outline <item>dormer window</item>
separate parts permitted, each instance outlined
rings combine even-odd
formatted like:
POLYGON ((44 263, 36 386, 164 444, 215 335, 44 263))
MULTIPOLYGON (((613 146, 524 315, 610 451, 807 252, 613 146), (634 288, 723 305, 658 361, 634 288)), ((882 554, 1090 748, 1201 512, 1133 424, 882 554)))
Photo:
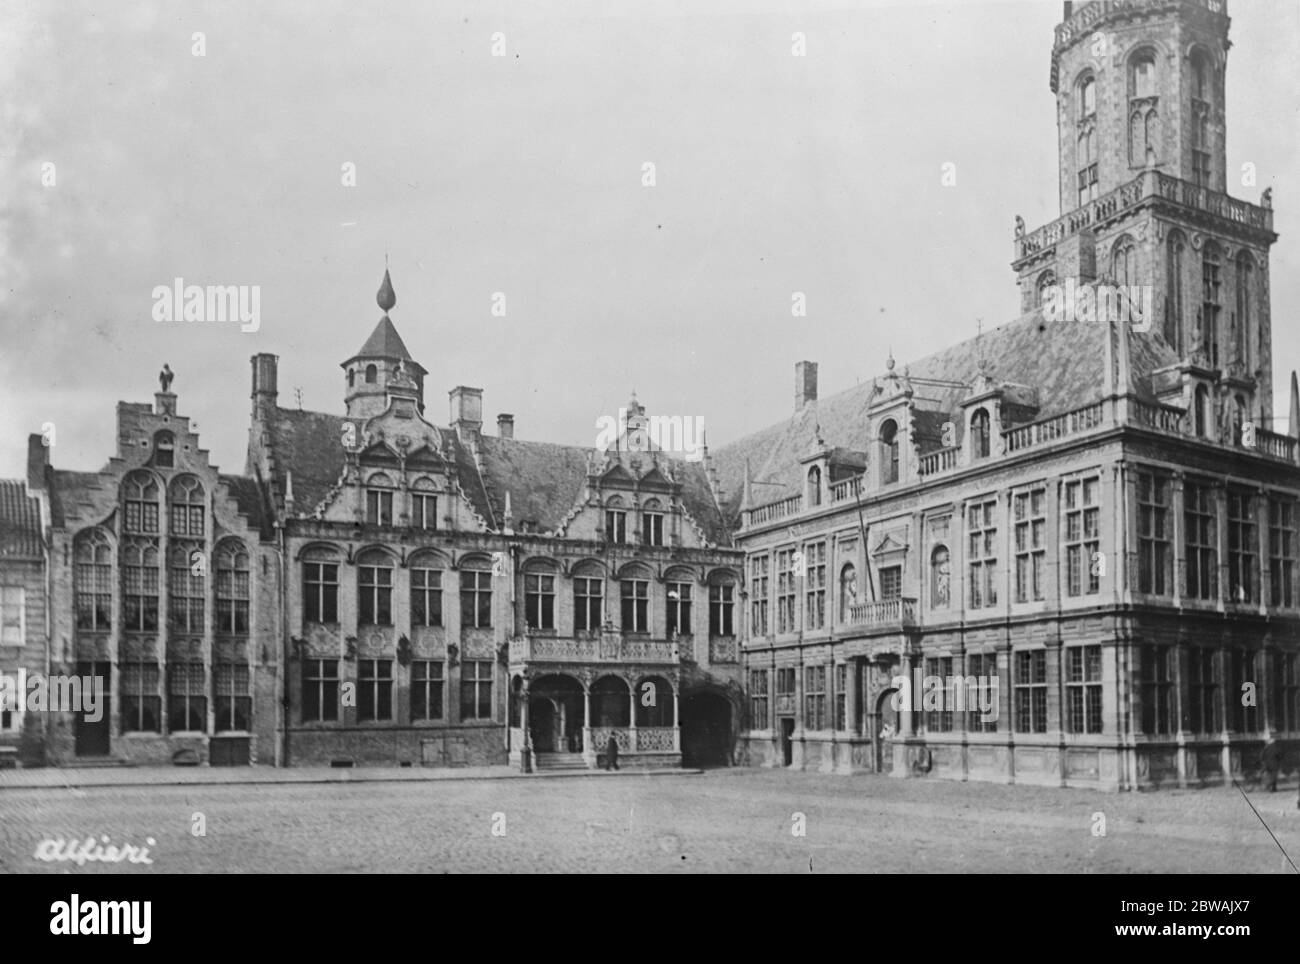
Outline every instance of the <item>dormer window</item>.
POLYGON ((372 525, 391 526, 393 522, 393 493, 391 480, 382 473, 377 473, 368 480, 366 492, 366 522, 372 525))
POLYGON ((614 496, 607 504, 605 515, 605 540, 612 543, 627 543, 627 529, 626 524, 627 514, 620 497, 614 496))
POLYGON ((153 463, 156 467, 165 468, 174 468, 174 436, 169 432, 158 432, 154 440, 154 454, 153 463))
POLYGON ((971 418, 971 424, 972 454, 975 459, 987 458, 990 453, 990 417, 986 409, 980 408, 975 411, 971 418))
POLYGON ((809 469, 807 476, 807 502, 810 507, 820 506, 821 502, 821 471, 819 467, 814 466, 809 469))
POLYGON ((899 446, 897 437, 898 431, 897 423, 891 419, 883 423, 880 430, 882 479, 882 484, 896 483, 899 479, 899 446))

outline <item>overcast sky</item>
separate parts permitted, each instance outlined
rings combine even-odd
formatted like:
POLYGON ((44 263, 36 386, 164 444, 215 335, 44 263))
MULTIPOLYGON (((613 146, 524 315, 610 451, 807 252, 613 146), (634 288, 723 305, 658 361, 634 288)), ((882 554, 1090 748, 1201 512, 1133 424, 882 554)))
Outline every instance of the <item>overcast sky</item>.
MULTIPOLYGON (((398 302, 391 315, 413 356, 429 370, 425 392, 432 421, 447 422, 446 392, 460 383, 484 388, 485 422, 512 411, 518 437, 593 446, 601 414, 615 414, 633 388, 650 411, 703 416, 713 448, 791 414, 795 361, 818 360, 823 397, 881 372, 888 347, 902 363, 1016 316, 1020 305, 1010 265, 1015 214, 1033 228, 1058 216, 1054 99, 1048 87, 1050 46, 1062 3, 803 3, 739 0, 465 3, 268 2, 85 4, 51 0, 5 0, 0 19, 0 477, 22 475, 26 434, 56 423, 56 466, 97 470, 114 452, 114 402, 151 400, 163 361, 177 373, 172 387, 222 471, 242 472, 249 412, 249 356, 279 354, 281 405, 341 412, 344 361, 359 348, 381 315, 375 301, 387 251, 398 302), (155 323, 152 290, 179 277, 187 283, 260 285, 261 330, 245 334, 236 323, 155 323), (790 316, 794 291, 806 293, 807 318, 790 316), (792 57, 792 33, 806 34, 807 56, 792 57), (943 164, 956 164, 956 185, 941 186, 943 164), (494 292, 505 294, 505 317, 492 316, 494 292), (655 164, 655 187, 642 186, 644 163, 655 164), (356 186, 342 184, 347 163, 356 165, 356 186), (41 184, 45 163, 54 164, 55 185, 41 184)), ((1274 184, 1277 232, 1271 267, 1277 409, 1285 417, 1288 373, 1300 360, 1300 9, 1296 2, 1234 2, 1227 88, 1229 191, 1250 201, 1274 184), (1258 186, 1242 187, 1235 176, 1245 161, 1256 164, 1258 186)))

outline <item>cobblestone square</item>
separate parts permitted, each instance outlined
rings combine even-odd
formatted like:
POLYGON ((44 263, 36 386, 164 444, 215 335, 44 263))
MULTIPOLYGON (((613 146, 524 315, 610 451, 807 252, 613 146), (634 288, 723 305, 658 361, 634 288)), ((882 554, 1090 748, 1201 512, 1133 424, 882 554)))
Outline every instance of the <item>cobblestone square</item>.
POLYGON ((5 872, 137 873, 146 872, 463 872, 796 873, 846 872, 1293 873, 1278 845, 1300 858, 1300 811, 1295 808, 1295 790, 1248 794, 1260 816, 1236 788, 1140 794, 756 770, 718 770, 680 775, 601 774, 559 778, 452 779, 306 784, 0 788, 0 868, 5 872), (35 859, 38 846, 46 839, 91 837, 150 848, 151 864, 70 863, 35 859), (1093 833, 1104 817, 1104 836, 1093 833))

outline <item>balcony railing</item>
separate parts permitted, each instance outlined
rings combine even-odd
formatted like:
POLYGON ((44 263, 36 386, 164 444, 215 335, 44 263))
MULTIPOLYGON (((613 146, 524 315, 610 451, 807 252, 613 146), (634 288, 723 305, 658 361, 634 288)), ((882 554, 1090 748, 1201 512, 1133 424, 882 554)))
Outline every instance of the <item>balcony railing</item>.
POLYGON ((541 636, 527 636, 509 641, 509 658, 511 663, 532 662, 617 662, 621 661, 670 664, 679 662, 678 646, 675 642, 632 638, 618 633, 605 633, 598 637, 586 638, 572 638, 541 636))
POLYGON ((923 477, 935 474, 955 468, 958 464, 961 449, 958 445, 926 454, 920 458, 918 470, 918 474, 923 477))
POLYGON ((856 499, 861 495, 862 487, 862 476, 855 476, 831 485, 831 503, 837 503, 856 499))
POLYGON ((850 607, 849 622, 851 626, 897 626, 914 625, 916 616, 916 598, 897 598, 884 601, 854 604, 850 607))
POLYGON ((1256 449, 1259 453, 1295 464, 1296 458, 1296 440, 1289 436, 1283 435, 1262 429, 1256 429, 1255 433, 1256 449))
POLYGON ((1150 403, 1136 399, 1130 399, 1129 409, 1132 420, 1139 424, 1165 433, 1177 435, 1183 434, 1185 430, 1186 413, 1181 409, 1175 407, 1150 403))
POLYGON ((795 495, 779 501, 753 509, 747 510, 747 525, 752 526, 766 523, 798 513, 802 506, 802 495, 795 495))
POLYGON ((1103 424, 1104 402, 1097 402, 1090 405, 1046 419, 1004 431, 1002 435, 1007 453, 1018 452, 1067 437, 1087 432, 1103 424))
POLYGON ((680 752, 679 727, 615 727, 603 726, 590 728, 590 745, 595 753, 604 753, 611 735, 615 740, 621 753, 644 752, 680 752))
MULTIPOLYGON (((1059 47, 1067 45, 1081 36, 1089 33, 1112 13, 1125 12, 1139 13, 1147 10, 1156 11, 1168 9, 1171 5, 1170 0, 1101 0, 1083 5, 1067 20, 1055 27, 1055 45, 1059 47)), ((1222 0, 1189 0, 1213 14, 1226 15, 1226 2, 1222 0)))
POLYGON ((1120 186, 1016 240, 1015 259, 1020 260, 1048 248, 1081 231, 1109 219, 1149 198, 1157 197, 1225 219, 1257 229, 1271 232, 1273 228, 1273 213, 1271 209, 1258 206, 1154 170, 1143 171, 1136 179, 1120 186))

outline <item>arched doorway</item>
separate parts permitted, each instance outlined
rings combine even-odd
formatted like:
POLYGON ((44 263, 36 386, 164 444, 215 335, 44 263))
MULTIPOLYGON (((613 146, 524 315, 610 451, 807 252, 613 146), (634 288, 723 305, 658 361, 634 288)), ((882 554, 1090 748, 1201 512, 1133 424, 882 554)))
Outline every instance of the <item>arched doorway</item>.
POLYGON ((898 689, 887 689, 877 698, 875 711, 871 722, 876 772, 889 774, 893 767, 893 754, 891 736, 899 732, 900 718, 899 712, 895 707, 895 699, 898 689))
POLYGON ((730 766, 732 743, 732 706, 726 698, 716 692, 703 691, 685 694, 681 704, 681 746, 683 767, 730 766))
POLYGON ((584 713, 584 700, 581 684, 571 677, 560 675, 548 675, 533 681, 529 688, 528 720, 530 740, 535 753, 580 752, 584 713))

